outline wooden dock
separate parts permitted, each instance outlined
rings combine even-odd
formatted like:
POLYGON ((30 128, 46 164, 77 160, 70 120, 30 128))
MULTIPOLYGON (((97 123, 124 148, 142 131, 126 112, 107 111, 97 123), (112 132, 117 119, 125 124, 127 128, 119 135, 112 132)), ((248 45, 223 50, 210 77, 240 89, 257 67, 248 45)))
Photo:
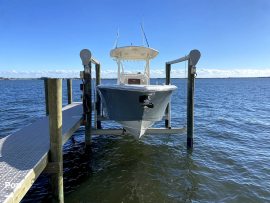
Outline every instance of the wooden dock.
MULTIPOLYGON (((46 167, 49 161, 48 159, 48 155, 50 148, 49 121, 48 116, 38 120, 32 124, 27 126, 19 131, 0 140, 0 202, 19 202, 27 192, 37 178, 46 167)), ((62 115, 62 144, 64 144, 69 138, 80 126, 82 119, 82 103, 72 103, 63 108, 62 115)))

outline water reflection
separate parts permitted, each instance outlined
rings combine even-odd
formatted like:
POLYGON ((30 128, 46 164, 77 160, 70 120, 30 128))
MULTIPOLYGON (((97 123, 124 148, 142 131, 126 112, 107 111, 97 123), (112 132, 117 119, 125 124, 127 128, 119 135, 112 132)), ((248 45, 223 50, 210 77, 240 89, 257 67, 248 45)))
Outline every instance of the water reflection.
POLYGON ((188 153, 185 148, 176 143, 176 147, 167 145, 168 139, 160 137, 160 138, 160 144, 151 145, 151 138, 143 140, 135 140, 131 137, 117 137, 101 138, 97 138, 97 142, 94 146, 91 167, 93 171, 89 178, 80 184, 75 192, 66 195, 65 200, 67 202, 150 202, 187 201, 192 199, 196 194, 198 187, 198 179, 193 171, 196 167, 192 159, 192 152, 188 153))

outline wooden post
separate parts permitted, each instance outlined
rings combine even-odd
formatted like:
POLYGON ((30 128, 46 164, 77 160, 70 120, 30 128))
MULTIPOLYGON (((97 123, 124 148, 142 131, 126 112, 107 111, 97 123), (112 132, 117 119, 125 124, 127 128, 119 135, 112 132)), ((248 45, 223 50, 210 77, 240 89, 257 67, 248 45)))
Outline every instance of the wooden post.
POLYGON ((68 104, 71 104, 72 102, 72 79, 67 79, 67 86, 68 100, 68 104))
POLYGON ((49 121, 50 143, 50 162, 51 162, 58 167, 56 167, 57 171, 51 176, 52 191, 56 202, 64 203, 63 178, 63 166, 62 143, 62 79, 49 79, 48 83, 49 113, 49 121))
POLYGON ((48 78, 44 78, 44 88, 45 92, 44 90, 45 94, 45 101, 46 115, 47 117, 49 115, 49 111, 48 100, 48 78))
POLYGON ((84 67, 83 78, 84 83, 83 86, 83 111, 84 115, 85 131, 85 142, 86 146, 91 144, 91 138, 92 118, 92 96, 91 77, 91 52, 87 49, 83 49, 82 51, 81 49, 80 56, 84 67))
POLYGON ((187 95, 187 148, 192 148, 193 146, 193 140, 194 122, 194 77, 195 74, 193 70, 193 66, 191 62, 191 59, 189 59, 188 62, 188 76, 187 95))
MULTIPOLYGON (((171 128, 171 104, 169 103, 166 108, 165 115, 166 115, 165 122, 165 127, 167 128, 171 128)), ((166 63, 166 85, 170 85, 171 81, 171 75, 170 77, 171 69, 171 64, 166 63)))
MULTIPOLYGON (((97 113, 96 115, 98 118, 101 114, 101 99, 99 94, 98 93, 97 91, 96 93, 96 113, 97 113)), ((101 80, 100 75, 100 64, 96 64, 95 66, 96 70, 96 86, 100 85, 101 80)), ((96 127, 97 129, 101 129, 102 128, 101 125, 101 121, 98 121, 97 119, 96 127)))
POLYGON ((84 67, 84 93, 85 111, 85 118, 86 122, 85 127, 85 143, 86 145, 90 145, 91 143, 91 136, 92 118, 92 94, 91 77, 91 60, 88 65, 84 67))

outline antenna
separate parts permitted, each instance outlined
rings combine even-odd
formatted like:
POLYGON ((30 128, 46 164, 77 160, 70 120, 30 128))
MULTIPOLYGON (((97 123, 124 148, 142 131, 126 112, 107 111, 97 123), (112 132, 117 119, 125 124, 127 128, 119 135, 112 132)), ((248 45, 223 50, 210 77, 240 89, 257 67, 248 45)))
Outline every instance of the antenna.
POLYGON ((118 44, 119 34, 119 29, 118 27, 116 39, 114 44, 114 48, 117 48, 118 44))
POLYGON ((141 24, 141 28, 146 42, 148 47, 149 47, 149 44, 145 33, 143 27, 142 22, 141 24))
MULTIPOLYGON (((141 32, 142 36, 142 43, 144 47, 146 44, 144 35, 143 31, 141 32)), ((143 23, 141 23, 141 28, 143 25, 143 23)))

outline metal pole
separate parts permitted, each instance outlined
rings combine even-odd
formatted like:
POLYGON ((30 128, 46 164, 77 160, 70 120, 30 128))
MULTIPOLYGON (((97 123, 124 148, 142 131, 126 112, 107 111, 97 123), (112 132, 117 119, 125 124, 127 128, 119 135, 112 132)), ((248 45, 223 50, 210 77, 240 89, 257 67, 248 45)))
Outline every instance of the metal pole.
POLYGON ((187 56, 185 56, 178 59, 171 61, 165 63, 167 64, 173 64, 185 61, 189 59, 189 55, 187 56))
MULTIPOLYGON (((98 93, 97 91, 96 93, 96 114, 97 112, 96 116, 99 117, 101 114, 101 99, 99 94, 98 93)), ((96 64, 95 66, 96 70, 96 86, 100 85, 101 80, 100 75, 100 64, 96 64)), ((101 123, 101 121, 97 120, 97 121, 96 125, 97 129, 101 129, 102 128, 101 123)))
POLYGON ((72 102, 72 79, 67 79, 67 85, 68 99, 68 104, 71 104, 72 102))
POLYGON ((51 178, 52 190, 56 202, 64 203, 63 177, 63 166, 62 143, 62 79, 48 79, 48 87, 49 109, 49 121, 50 143, 50 161, 57 166, 57 171, 53 174, 51 178))
MULTIPOLYGON (((171 106, 170 101, 166 108, 165 115, 166 115, 165 122, 165 127, 167 128, 171 128, 171 106)), ((170 77, 171 69, 171 64, 166 63, 166 85, 170 85, 171 83, 171 75, 170 77)))
POLYGON ((193 148, 193 140, 194 122, 194 80, 195 76, 194 67, 191 62, 191 59, 189 59, 188 62, 188 77, 187 96, 187 148, 193 148))
POLYGON ((44 90, 45 94, 45 107, 46 109, 45 108, 46 112, 46 116, 50 115, 49 114, 48 98, 48 78, 44 78, 44 88, 45 92, 44 90))

